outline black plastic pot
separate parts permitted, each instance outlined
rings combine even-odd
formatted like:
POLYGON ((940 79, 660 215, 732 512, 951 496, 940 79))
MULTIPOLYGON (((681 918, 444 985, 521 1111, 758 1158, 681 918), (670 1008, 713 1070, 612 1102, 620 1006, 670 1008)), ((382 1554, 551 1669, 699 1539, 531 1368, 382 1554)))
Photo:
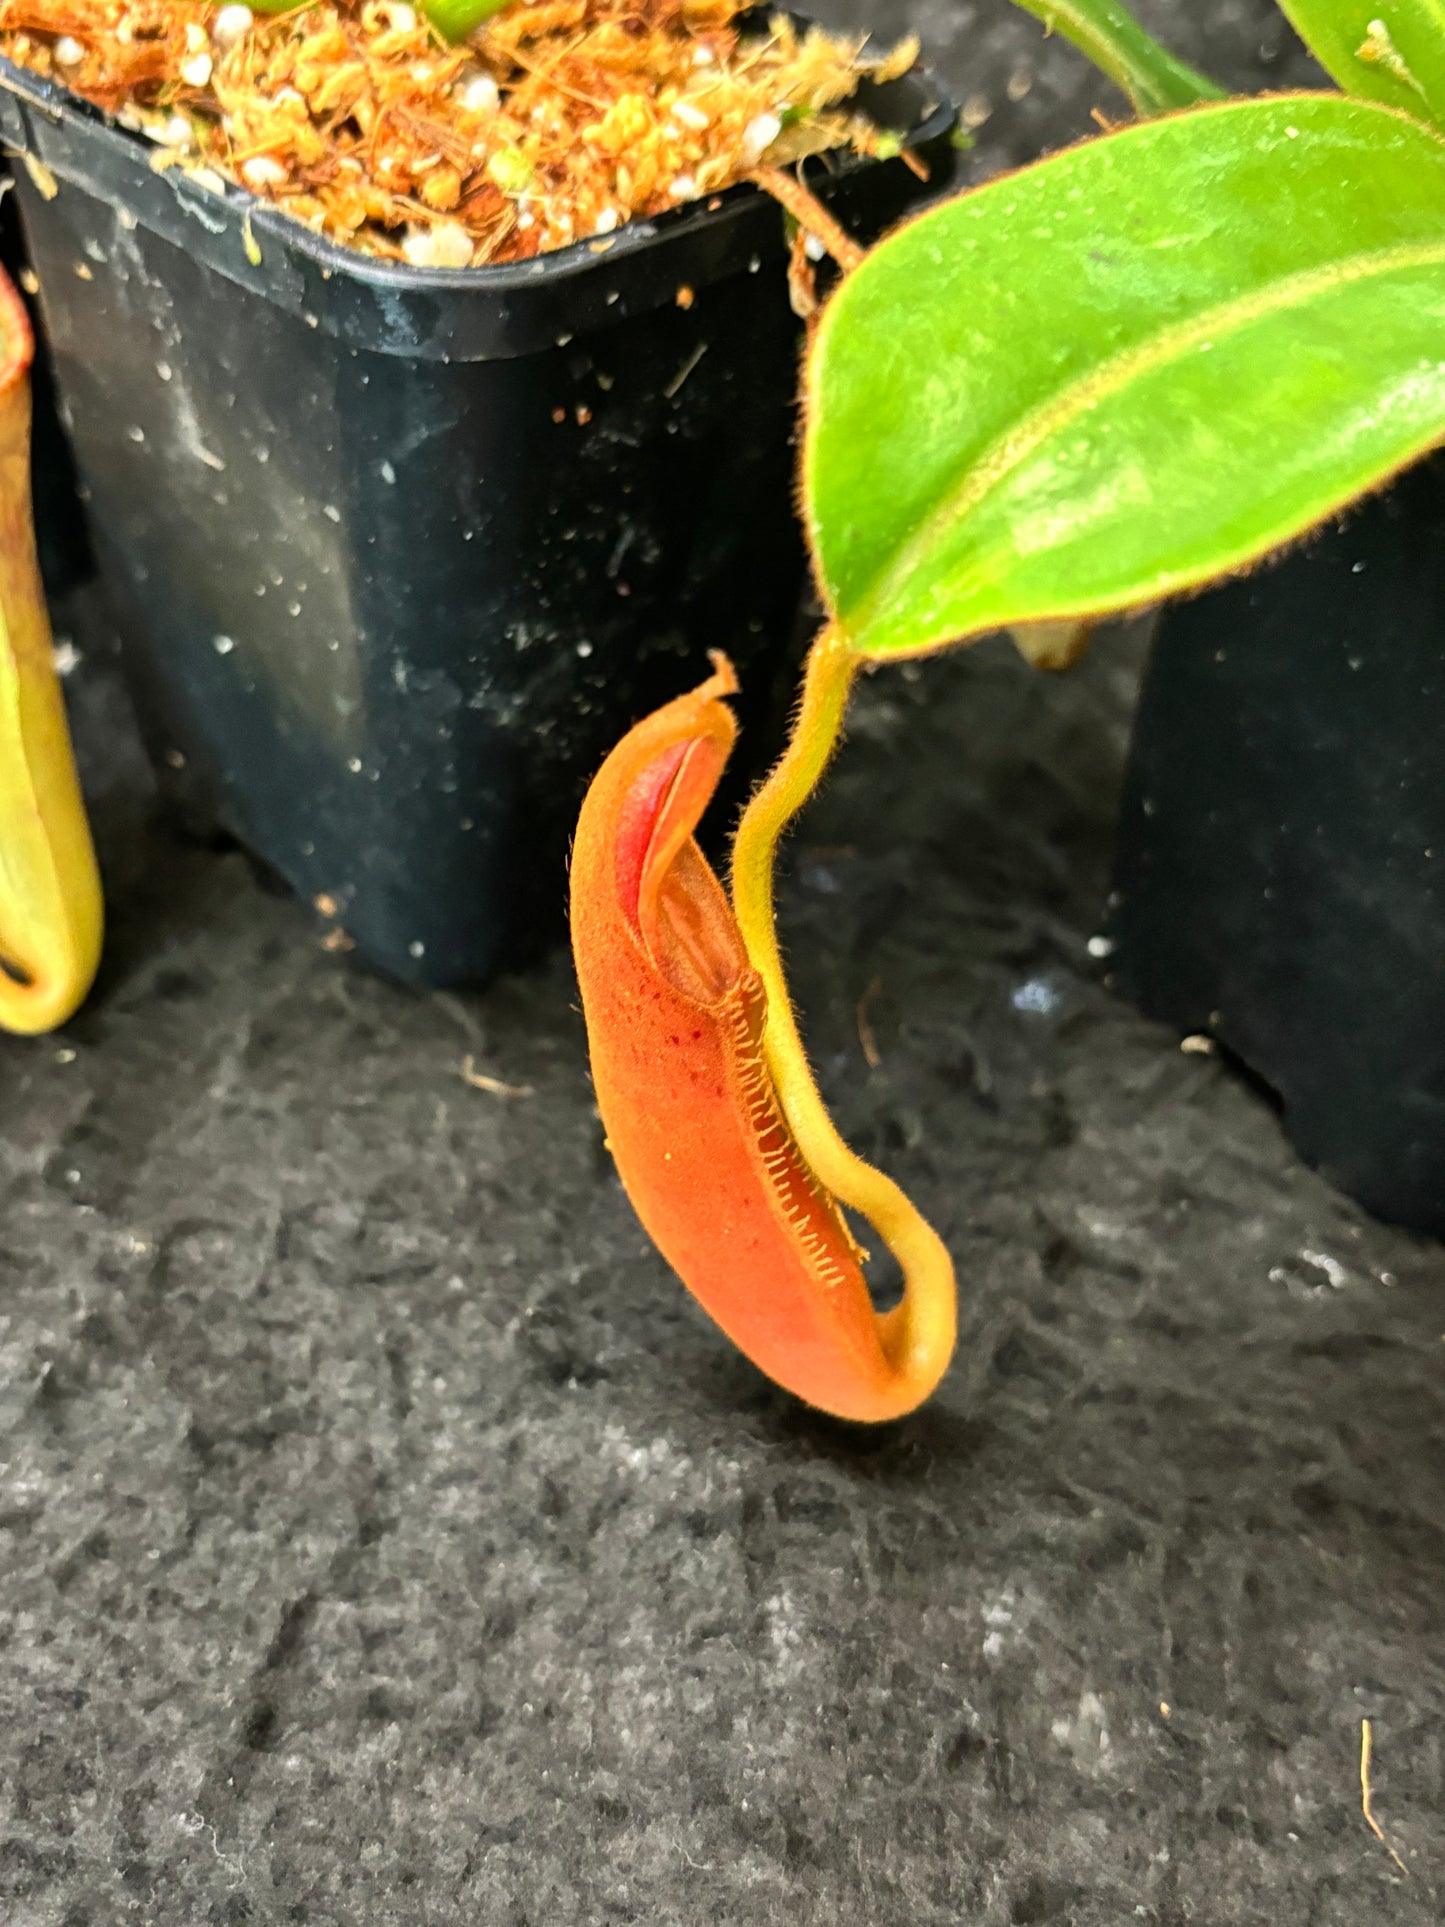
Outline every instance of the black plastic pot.
POLYGON ((1445 469, 1436 457, 1278 565, 1165 612, 1136 723, 1118 855, 1113 925, 1118 985, 1145 1010, 1187 1031, 1210 1032, 1281 1095, 1289 1131, 1306 1160, 1377 1215, 1431 1233, 1445 1229, 1445 469))
MULTIPOLYGON (((15 168, 20 206, 104 580, 116 606, 132 688, 164 787, 193 823, 228 829, 305 897, 323 900, 370 959, 400 977, 434 986, 482 980, 560 914, 566 839, 584 783, 626 725, 706 671, 705 650, 727 648, 745 681, 745 725, 775 713, 805 565, 791 505, 798 328, 787 301, 781 212, 752 187, 529 263, 465 272, 403 269, 340 249, 233 188, 221 193, 151 164, 154 149, 56 86, 0 61, 0 139, 39 165, 15 168)), ((935 191, 950 179, 952 113, 931 81, 913 76, 874 92, 869 109, 929 157, 935 191)), ((881 231, 925 191, 900 161, 843 169, 819 188, 855 233, 881 231)))

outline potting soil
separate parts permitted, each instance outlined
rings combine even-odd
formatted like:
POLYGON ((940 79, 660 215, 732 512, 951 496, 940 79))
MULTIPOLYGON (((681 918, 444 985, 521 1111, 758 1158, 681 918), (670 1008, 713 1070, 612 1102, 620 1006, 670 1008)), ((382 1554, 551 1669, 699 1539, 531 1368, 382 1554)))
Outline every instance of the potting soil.
POLYGON ((917 42, 864 54, 861 35, 831 36, 779 16, 740 32, 741 0, 551 0, 506 8, 461 46, 447 46, 422 13, 404 0, 324 1, 276 16, 194 0, 0 0, 0 55, 61 82, 155 143, 154 165, 180 167, 221 192, 229 180, 335 240, 418 267, 460 268, 525 259, 578 242, 605 249, 620 225, 715 195, 765 162, 776 168, 829 149, 877 153, 891 137, 847 104, 863 77, 892 78, 914 64, 917 42))

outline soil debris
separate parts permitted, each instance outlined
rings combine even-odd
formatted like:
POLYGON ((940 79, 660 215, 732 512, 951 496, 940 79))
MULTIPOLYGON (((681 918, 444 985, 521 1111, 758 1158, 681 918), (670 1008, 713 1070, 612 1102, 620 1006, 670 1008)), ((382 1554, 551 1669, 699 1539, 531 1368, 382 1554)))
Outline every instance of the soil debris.
POLYGON ((1409 1869, 1397 1851, 1390 1843, 1374 1813, 1371 1774, 1373 1746, 1373 1729, 1371 1720, 1363 1719, 1361 1723, 1361 1741, 1359 1773, 1361 1789, 1362 1814, 1368 1826, 1402 1874, 1408 1877, 1409 1869))
POLYGON ((533 1085, 513 1084, 481 1071, 477 1068, 474 1056, 468 1053, 463 1059, 460 1072, 463 1081, 472 1088, 494 1095, 510 1098, 529 1098, 535 1094, 533 1085))

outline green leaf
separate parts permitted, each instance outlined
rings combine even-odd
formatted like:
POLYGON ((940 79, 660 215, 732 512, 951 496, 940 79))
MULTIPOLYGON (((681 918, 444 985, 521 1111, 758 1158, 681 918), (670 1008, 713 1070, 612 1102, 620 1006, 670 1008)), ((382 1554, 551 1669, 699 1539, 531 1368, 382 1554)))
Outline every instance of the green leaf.
MULTIPOLYGON (((470 37, 481 24, 510 4, 512 0, 420 0, 421 10, 446 40, 458 43, 470 37)), ((253 11, 273 15, 296 11, 302 6, 312 4, 312 0, 248 0, 253 11)))
POLYGON ((1331 76, 1348 92, 1385 103, 1445 125, 1445 0, 1281 0, 1282 9, 1331 76))
POLYGON ((803 470, 804 510, 822 587, 852 647, 868 657, 919 652, 998 627, 1126 609, 1241 567, 1288 541, 1445 438, 1445 144, 1420 123, 1377 106, 1329 94, 1224 103, 1133 126, 938 206, 888 238, 845 280, 824 312, 809 359, 803 470))
POLYGON ((460 42, 470 37, 481 24, 503 10, 512 0, 421 0, 422 9, 444 38, 452 42, 460 42))
POLYGON ((1223 89, 1166 51, 1116 0, 1014 0, 1016 4, 1040 18, 1051 32, 1056 30, 1076 45, 1130 100, 1138 113, 1145 117, 1222 96, 1223 89))

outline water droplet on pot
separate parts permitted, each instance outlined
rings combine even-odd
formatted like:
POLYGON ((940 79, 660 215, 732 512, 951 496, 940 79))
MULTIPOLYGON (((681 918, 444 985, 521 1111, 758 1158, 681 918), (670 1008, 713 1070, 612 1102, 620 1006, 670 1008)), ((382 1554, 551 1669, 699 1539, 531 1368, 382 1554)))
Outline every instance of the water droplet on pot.
POLYGON ((1043 979, 1033 979, 1016 988, 1010 997, 1015 1010, 1032 1014, 1047 1015, 1053 1012, 1060 1002, 1059 992, 1043 979))

